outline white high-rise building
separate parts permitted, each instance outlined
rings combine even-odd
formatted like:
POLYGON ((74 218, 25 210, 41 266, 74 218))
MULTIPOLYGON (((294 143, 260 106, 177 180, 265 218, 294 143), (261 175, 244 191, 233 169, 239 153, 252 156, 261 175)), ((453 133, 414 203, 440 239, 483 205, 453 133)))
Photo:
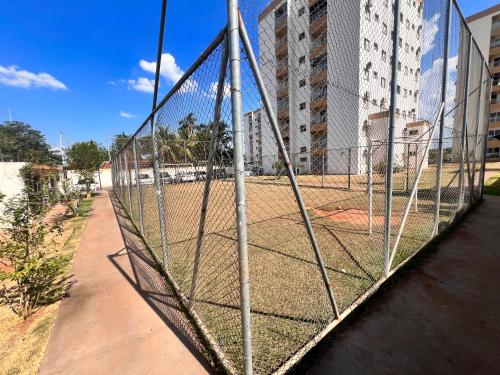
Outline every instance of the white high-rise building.
MULTIPOLYGON (((393 16, 391 0, 340 1, 332 0, 282 0, 273 2, 259 15, 259 42, 260 66, 269 96, 278 116, 279 126, 293 166, 298 173, 315 173, 346 174, 350 166, 351 173, 365 173, 369 140, 375 143, 387 138, 390 92, 393 16)), ((423 0, 401 0, 397 95, 396 138, 403 139, 411 127, 413 133, 423 132, 428 125, 416 126, 422 47, 423 0)), ((257 147, 253 143, 259 142, 262 165, 266 173, 271 172, 279 153, 266 115, 262 116, 260 138, 247 139, 247 153, 257 147)), ((403 163, 405 156, 402 147, 396 150, 395 163, 403 163)))

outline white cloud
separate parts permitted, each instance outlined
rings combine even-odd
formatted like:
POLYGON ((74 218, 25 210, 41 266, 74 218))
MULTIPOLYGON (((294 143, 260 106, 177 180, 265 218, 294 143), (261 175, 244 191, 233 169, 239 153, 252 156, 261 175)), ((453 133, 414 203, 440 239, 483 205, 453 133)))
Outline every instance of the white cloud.
MULTIPOLYGON (((443 67, 444 58, 441 58, 434 60, 433 65, 422 73, 421 78, 421 86, 419 95, 420 101, 420 117, 429 121, 433 121, 436 114, 439 108, 441 100, 441 94, 443 67)), ((456 80, 458 55, 448 58, 448 76, 446 97, 445 112, 449 111, 455 106, 456 86, 456 80)))
POLYGON ((136 117, 137 116, 130 113, 120 110, 120 116, 124 118, 131 119, 136 117))
POLYGON ((148 93, 153 93, 154 91, 154 86, 155 82, 153 79, 149 79, 144 77, 141 77, 136 80, 132 79, 127 80, 128 86, 128 87, 137 91, 148 93))
POLYGON ((32 88, 47 87, 56 90, 67 90, 67 86, 48 73, 34 73, 24 70, 19 70, 17 66, 14 65, 7 67, 0 65, 0 83, 9 86, 24 88, 32 88))
POLYGON ((426 54, 432 50, 435 46, 435 42, 436 36, 439 30, 438 24, 440 16, 437 12, 429 19, 424 19, 422 27, 423 31, 423 37, 422 35, 423 43, 423 47, 422 56, 426 54))
MULTIPOLYGON (((205 95, 213 99, 217 98, 216 97, 218 86, 218 82, 212 82, 211 84, 210 82, 209 90, 205 95)), ((225 82, 224 85, 223 93, 223 97, 225 98, 229 97, 231 93, 230 86, 229 84, 225 82)))
MULTIPOLYGON (((163 53, 161 59, 161 63, 160 74, 164 77, 168 79, 173 85, 181 78, 184 73, 184 71, 176 64, 174 56, 169 53, 163 53)), ((156 71, 156 61, 150 62, 144 60, 140 60, 139 64, 142 69, 148 72, 155 73, 156 71)))
POLYGON ((199 86, 198 82, 195 80, 191 79, 187 79, 181 86, 178 91, 178 92, 182 94, 187 93, 191 93, 196 92, 199 86))

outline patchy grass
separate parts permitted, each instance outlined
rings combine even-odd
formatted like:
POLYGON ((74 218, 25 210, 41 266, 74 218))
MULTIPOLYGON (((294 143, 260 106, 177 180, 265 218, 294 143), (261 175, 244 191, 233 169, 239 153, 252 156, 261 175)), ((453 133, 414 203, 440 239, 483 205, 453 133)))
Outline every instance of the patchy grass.
MULTIPOLYGON (((325 327, 332 318, 333 314, 309 239, 290 185, 285 177, 246 177, 247 215, 253 350, 255 371, 266 373, 272 372, 325 327)), ((298 176, 302 194, 340 311, 344 311, 382 276, 384 255, 383 244, 385 201, 385 180, 383 175, 375 174, 374 179, 372 235, 368 231, 368 200, 366 176, 351 176, 351 190, 346 176, 298 176)), ((238 251, 236 229, 234 183, 232 179, 214 180, 211 185, 194 307, 215 340, 238 369, 242 366, 240 316, 239 311, 238 251)), ((186 297, 190 294, 204 182, 166 184, 163 188, 168 250, 168 270, 186 297)), ((424 170, 418 191, 418 202, 413 204, 393 263, 394 267, 410 256, 431 239, 434 225, 436 170, 433 165, 424 170)), ((439 231, 443 230, 454 218, 458 210, 459 168, 457 164, 448 163, 443 166, 441 205, 439 231)), ((156 192, 154 186, 142 186, 142 201, 145 237, 155 253, 162 259, 156 192)), ((395 173, 391 228, 391 238, 394 243, 415 179, 414 172, 395 173)), ((134 187, 131 192, 131 216, 140 229, 138 210, 138 190, 134 187)), ((126 210, 130 210, 128 193, 124 191, 122 197, 126 210)), ((468 201, 468 186, 466 186, 465 206, 468 201)))
POLYGON ((500 173, 498 173, 487 180, 484 185, 484 190, 483 190, 485 194, 500 196, 500 173))
MULTIPOLYGON (((16 315, 6 305, 0 305, 0 374, 11 375, 36 375, 46 347, 50 332, 54 324, 60 301, 43 307, 25 321, 16 315)), ((59 248, 62 254, 74 254, 79 245, 82 232, 85 226, 86 221, 91 211, 92 200, 82 200, 80 207, 81 216, 66 220, 63 224, 64 230, 62 236, 51 237, 46 240, 59 248)), ((67 276, 70 273, 70 264, 66 271, 67 276)))

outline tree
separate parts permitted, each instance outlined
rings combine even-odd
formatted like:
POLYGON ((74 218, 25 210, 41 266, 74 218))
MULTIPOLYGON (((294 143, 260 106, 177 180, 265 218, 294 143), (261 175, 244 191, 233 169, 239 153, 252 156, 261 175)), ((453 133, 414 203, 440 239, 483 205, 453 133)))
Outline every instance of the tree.
POLYGON ((122 148, 127 142, 130 137, 130 136, 123 132, 119 134, 118 134, 113 137, 114 139, 110 149, 111 158, 114 158, 122 148))
POLYGON ((47 143, 43 134, 39 131, 32 128, 31 125, 17 121, 8 121, 0 125, 0 147, 1 159, 4 161, 12 161, 29 162, 41 164, 60 164, 61 160, 60 156, 51 151, 50 147, 47 143))
POLYGON ((90 197, 90 188, 93 181, 94 175, 98 170, 103 161, 107 160, 107 153, 105 149, 94 141, 89 141, 85 142, 80 142, 72 145, 68 152, 69 164, 69 168, 78 171, 82 178, 86 186, 87 197, 90 197))
POLYGON ((65 268, 69 263, 71 257, 59 254, 51 244, 47 243, 47 234, 56 231, 61 231, 61 224, 62 217, 52 220, 50 225, 44 218, 44 213, 33 200, 39 201, 43 199, 36 193, 27 188, 22 193, 7 202, 0 220, 2 227, 0 238, 0 285, 3 289, 0 293, 0 302, 8 304, 15 313, 26 319, 41 306, 59 299, 64 294, 65 282, 63 274, 65 268))

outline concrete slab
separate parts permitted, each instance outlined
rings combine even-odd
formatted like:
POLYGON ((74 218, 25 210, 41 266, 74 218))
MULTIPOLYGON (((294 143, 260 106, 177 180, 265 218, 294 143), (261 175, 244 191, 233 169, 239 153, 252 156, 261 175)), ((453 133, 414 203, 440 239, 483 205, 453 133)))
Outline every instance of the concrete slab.
POLYGON ((485 196, 485 201, 443 240, 428 251, 418 257, 391 282, 377 293, 350 318, 322 341, 320 345, 308 354, 293 372, 299 374, 424 374, 498 374, 500 353, 500 197, 485 196))
POLYGON ((71 289, 69 297, 62 302, 59 311, 40 370, 40 375, 59 374, 196 374, 204 374, 210 372, 210 366, 201 354, 203 348, 192 327, 179 307, 167 285, 155 270, 148 253, 123 214, 119 210, 115 213, 108 192, 102 192, 94 201, 92 214, 89 218, 72 268, 74 284, 71 289))

